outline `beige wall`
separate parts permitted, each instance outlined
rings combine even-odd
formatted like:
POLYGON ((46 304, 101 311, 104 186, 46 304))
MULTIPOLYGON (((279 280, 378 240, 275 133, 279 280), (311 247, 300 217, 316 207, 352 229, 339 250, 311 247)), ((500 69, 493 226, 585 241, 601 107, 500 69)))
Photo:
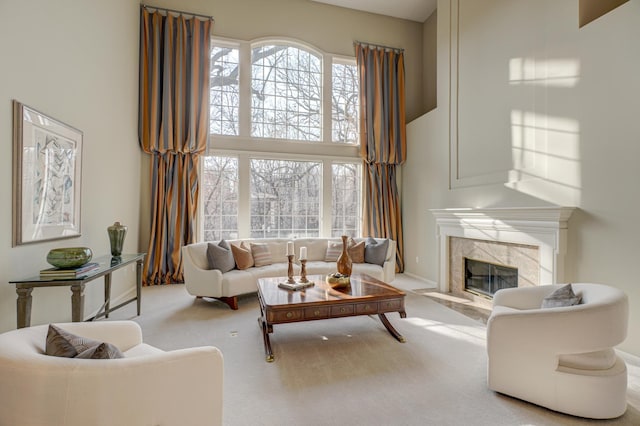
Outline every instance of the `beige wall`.
POLYGON ((424 112, 429 112, 437 106, 437 10, 423 23, 423 60, 422 79, 423 91, 422 108, 424 112))
MULTIPOLYGON (((48 251, 55 247, 89 246, 96 256, 110 254, 106 228, 117 219, 130 227, 124 248, 126 252, 137 252, 140 170, 140 152, 137 144, 138 4, 129 0, 113 0, 106 2, 79 0, 50 1, 44 0, 2 0, 0 4, 0 52, 2 59, 0 86, 0 132, 4 155, 0 157, 0 191, 2 198, 0 209, 0 223, 3 230, 0 246, 0 332, 16 327, 15 289, 8 280, 38 275, 39 270, 49 266, 45 259, 48 251), (12 139, 11 102, 13 98, 83 131, 84 135, 82 182, 82 237, 11 247, 12 211, 11 203, 12 139)), ((70 293, 69 289, 34 289, 32 324, 71 320, 70 293)), ((113 274, 113 297, 121 297, 133 289, 135 270, 132 266, 113 274)), ((101 304, 102 285, 101 280, 87 286, 85 313, 95 312, 101 304)))
POLYGON ((633 0, 578 30, 578 1, 530 0, 519 2, 504 0, 460 0, 459 29, 452 34, 459 36, 458 69, 450 69, 450 35, 450 4, 456 1, 440 0, 438 4, 438 108, 408 124, 408 161, 404 168, 403 217, 406 231, 406 271, 434 282, 438 280, 435 220, 428 210, 434 208, 539 206, 553 204, 579 207, 570 220, 566 273, 568 280, 606 283, 625 290, 630 300, 629 336, 620 349, 640 356, 640 288, 633 277, 640 253, 637 212, 640 207, 640 169, 637 164, 640 154, 638 113, 640 109, 640 54, 636 46, 640 36, 640 0, 633 0), (457 117, 458 138, 451 141, 450 118, 455 123, 457 117), (457 156, 450 156, 450 143, 457 144, 457 156), (450 90, 458 89, 457 98, 450 97, 450 90))

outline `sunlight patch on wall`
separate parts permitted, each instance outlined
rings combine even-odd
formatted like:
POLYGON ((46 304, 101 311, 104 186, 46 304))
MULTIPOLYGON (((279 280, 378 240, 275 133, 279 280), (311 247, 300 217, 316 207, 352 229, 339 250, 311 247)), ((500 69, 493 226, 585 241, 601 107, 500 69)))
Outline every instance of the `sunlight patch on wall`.
POLYGON ((580 204, 581 188, 580 139, 580 126, 577 120, 565 117, 558 117, 530 111, 511 110, 512 155, 513 168, 509 173, 509 181, 505 185, 510 188, 559 205, 575 206, 580 204))
POLYGON ((572 59, 540 59, 521 57, 513 58, 509 61, 509 83, 513 85, 540 85, 552 87, 576 87, 579 81, 580 69, 580 64, 578 60, 572 59))

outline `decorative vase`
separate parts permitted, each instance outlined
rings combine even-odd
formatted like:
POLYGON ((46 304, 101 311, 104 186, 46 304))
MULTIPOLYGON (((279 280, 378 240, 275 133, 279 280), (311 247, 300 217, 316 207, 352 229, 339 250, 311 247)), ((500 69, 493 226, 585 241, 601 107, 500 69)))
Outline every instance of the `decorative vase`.
POLYGON ((119 257, 122 253, 122 249, 124 241, 126 236, 127 230, 127 226, 123 225, 119 222, 115 222, 115 223, 107 228, 108 233, 110 242, 112 256, 119 257))
POLYGON ((90 248, 86 247, 69 247, 65 248, 55 248, 49 251, 47 255, 47 262, 55 267, 64 269, 71 268, 76 268, 85 264, 91 260, 93 254, 90 248))
POLYGON ((337 261, 337 271, 341 274, 346 276, 350 276, 352 271, 352 261, 348 253, 347 244, 348 236, 342 236, 342 240, 343 244, 342 252, 337 261))

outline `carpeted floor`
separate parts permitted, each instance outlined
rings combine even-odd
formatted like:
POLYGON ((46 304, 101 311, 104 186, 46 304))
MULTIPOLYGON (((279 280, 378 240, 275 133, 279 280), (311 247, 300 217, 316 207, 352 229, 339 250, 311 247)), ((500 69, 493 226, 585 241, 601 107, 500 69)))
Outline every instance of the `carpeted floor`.
POLYGON ((276 360, 272 363, 265 362, 263 343, 257 320, 259 310, 256 294, 241 297, 238 311, 232 311, 220 302, 190 297, 182 285, 156 286, 143 289, 142 315, 136 318, 134 303, 112 313, 111 319, 133 319, 142 326, 145 342, 166 350, 210 344, 221 349, 225 360, 224 425, 233 425, 582 425, 587 424, 640 425, 640 366, 635 358, 628 360, 630 374, 628 411, 621 418, 607 421, 591 421, 561 414, 490 391, 486 386, 486 367, 485 326, 481 320, 471 318, 431 299, 423 293, 424 283, 400 275, 393 284, 407 291, 406 305, 407 319, 402 319, 396 314, 388 314, 389 320, 406 339, 407 343, 399 343, 386 330, 377 317, 363 316, 274 326, 271 340, 276 360))

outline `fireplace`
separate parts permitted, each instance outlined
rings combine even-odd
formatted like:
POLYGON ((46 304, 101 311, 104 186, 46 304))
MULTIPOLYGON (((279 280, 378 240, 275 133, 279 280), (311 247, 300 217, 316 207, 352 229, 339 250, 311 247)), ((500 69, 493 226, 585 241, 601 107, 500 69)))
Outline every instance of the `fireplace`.
MULTIPOLYGON (((517 287, 531 286, 564 282, 564 257, 566 252, 568 220, 575 208, 565 207, 535 207, 531 208, 493 208, 483 209, 471 208, 430 210, 436 218, 437 233, 439 248, 439 291, 461 294, 470 294, 465 288, 465 277, 466 273, 465 258, 477 260, 496 265, 508 266, 517 269, 517 287)), ((478 293, 492 293, 490 288, 478 293)))
POLYGON ((513 267, 467 258, 464 258, 465 266, 465 277, 464 282, 465 290, 478 295, 491 297, 497 291, 501 289, 518 287, 518 269, 513 267))

